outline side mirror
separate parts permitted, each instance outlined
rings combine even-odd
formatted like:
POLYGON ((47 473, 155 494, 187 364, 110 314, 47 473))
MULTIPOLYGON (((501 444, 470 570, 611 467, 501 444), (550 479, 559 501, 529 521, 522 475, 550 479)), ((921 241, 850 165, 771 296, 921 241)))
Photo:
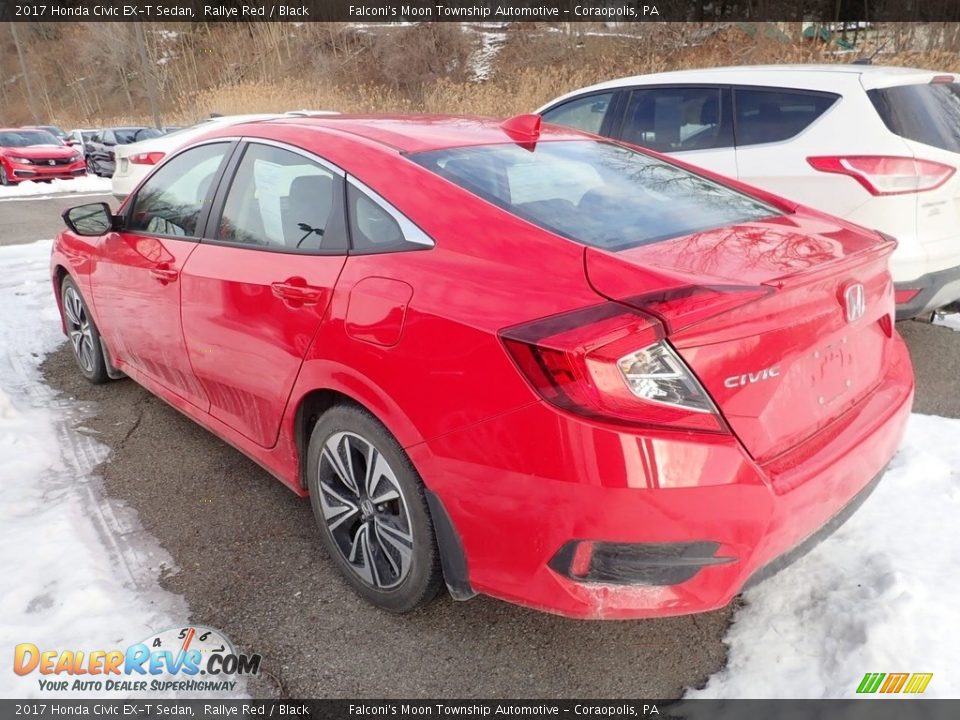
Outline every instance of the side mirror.
POLYGON ((63 141, 66 146, 71 147, 75 146, 77 144, 75 140, 72 138, 67 138, 63 140, 63 141))
POLYGON ((67 227, 76 234, 82 236, 98 236, 119 228, 120 218, 112 214, 110 207, 105 203, 92 203, 67 209, 62 213, 62 217, 67 227))

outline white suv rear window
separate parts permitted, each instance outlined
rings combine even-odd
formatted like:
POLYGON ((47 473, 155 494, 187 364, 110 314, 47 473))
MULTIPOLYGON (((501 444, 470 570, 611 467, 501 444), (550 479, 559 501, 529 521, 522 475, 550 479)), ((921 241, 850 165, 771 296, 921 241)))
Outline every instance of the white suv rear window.
POLYGON ((904 138, 949 151, 960 153, 960 83, 933 83, 929 84, 909 85, 870 90, 868 95, 880 117, 890 131, 904 138))

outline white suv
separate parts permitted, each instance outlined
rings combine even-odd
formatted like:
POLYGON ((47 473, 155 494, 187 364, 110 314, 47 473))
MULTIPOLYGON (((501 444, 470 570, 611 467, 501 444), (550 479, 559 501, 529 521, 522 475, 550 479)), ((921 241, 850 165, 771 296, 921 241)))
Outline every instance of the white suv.
POLYGON ((890 235, 900 241, 890 266, 896 283, 897 318, 915 317, 960 299, 960 172, 960 83, 954 74, 916 69, 855 65, 741 66, 637 76, 594 85, 560 97, 536 111, 548 122, 574 127, 651 148, 890 235))

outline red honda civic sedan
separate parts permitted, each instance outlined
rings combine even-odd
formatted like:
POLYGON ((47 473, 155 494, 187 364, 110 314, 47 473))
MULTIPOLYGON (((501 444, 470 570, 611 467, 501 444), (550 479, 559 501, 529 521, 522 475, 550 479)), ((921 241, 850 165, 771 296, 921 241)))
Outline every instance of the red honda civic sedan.
POLYGON ((47 130, 36 128, 0 128, 0 185, 7 186, 16 185, 23 181, 49 181, 55 179, 71 179, 75 177, 86 175, 86 166, 82 155, 79 151, 65 145, 47 130))
POLYGON ((325 117, 270 120, 225 128, 168 157, 113 214, 105 204, 72 208, 52 251, 51 274, 63 321, 83 374, 95 384, 126 374, 243 452, 300 495, 310 497, 328 556, 361 597, 396 613, 422 606, 445 585, 458 600, 482 593, 542 610, 583 618, 633 618, 699 612, 725 606, 746 584, 776 569, 839 523, 871 491, 900 442, 914 395, 911 362, 894 325, 894 294, 887 266, 893 239, 644 150, 519 117, 503 122, 453 117, 325 117))

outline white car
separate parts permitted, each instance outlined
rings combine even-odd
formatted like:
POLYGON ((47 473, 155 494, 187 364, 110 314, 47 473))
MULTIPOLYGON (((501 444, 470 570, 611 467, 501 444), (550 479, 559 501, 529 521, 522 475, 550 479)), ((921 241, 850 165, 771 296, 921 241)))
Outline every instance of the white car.
POLYGON ((751 66, 682 71, 625 78, 595 85, 565 95, 536 110, 544 120, 645 146, 895 237, 899 242, 890 265, 895 282, 898 319, 918 316, 960 299, 960 131, 960 84, 955 74, 915 69, 854 64, 751 66))
POLYGON ((70 130, 67 134, 68 140, 73 143, 73 147, 85 154, 86 143, 96 135, 98 131, 96 129, 77 128, 70 130))
POLYGON ((259 120, 264 120, 287 116, 300 116, 337 114, 331 111, 304 111, 281 113, 214 116, 203 120, 195 125, 170 132, 164 135, 139 142, 115 147, 115 169, 112 178, 112 192, 120 201, 133 191, 154 166, 168 154, 192 141, 196 138, 219 127, 259 120))

